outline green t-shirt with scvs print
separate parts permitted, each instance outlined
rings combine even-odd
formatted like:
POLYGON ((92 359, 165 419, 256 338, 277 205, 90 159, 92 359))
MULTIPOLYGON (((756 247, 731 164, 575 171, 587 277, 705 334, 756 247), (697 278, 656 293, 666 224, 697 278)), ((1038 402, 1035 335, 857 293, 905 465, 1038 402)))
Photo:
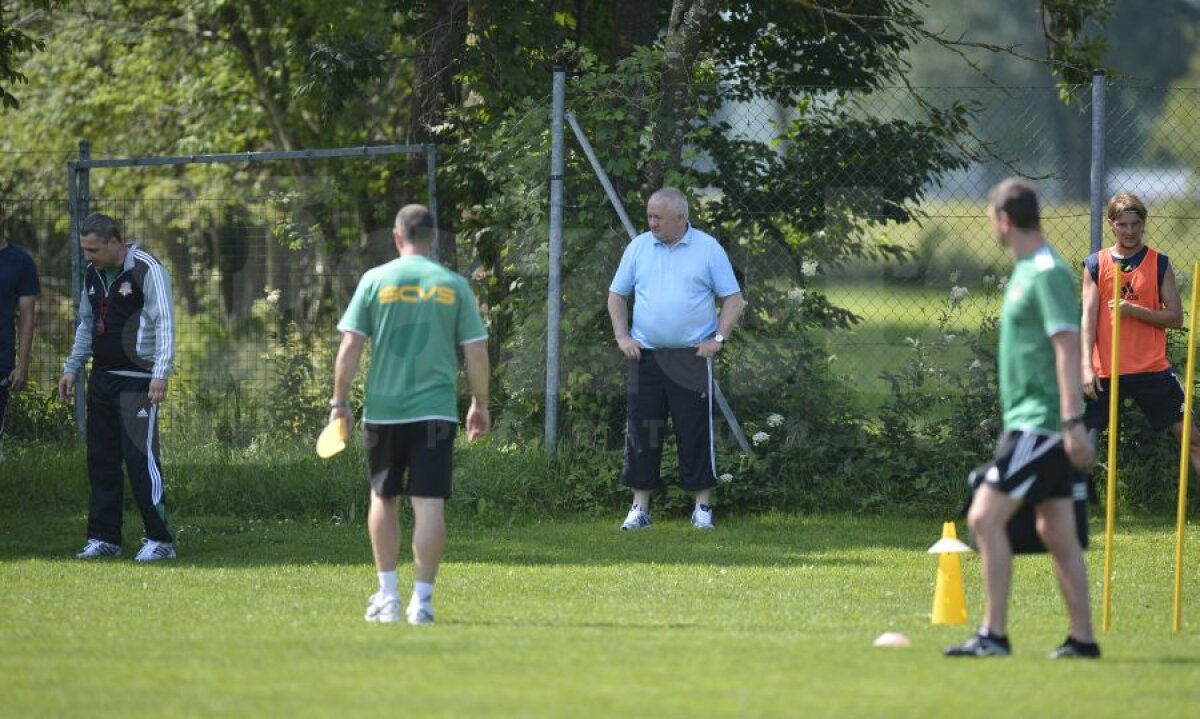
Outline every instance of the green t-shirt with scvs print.
POLYGON ((427 420, 457 421, 458 346, 487 338, 487 332, 466 278, 424 256, 404 256, 365 273, 337 328, 367 337, 372 345, 363 420, 376 423, 400 423, 427 420))

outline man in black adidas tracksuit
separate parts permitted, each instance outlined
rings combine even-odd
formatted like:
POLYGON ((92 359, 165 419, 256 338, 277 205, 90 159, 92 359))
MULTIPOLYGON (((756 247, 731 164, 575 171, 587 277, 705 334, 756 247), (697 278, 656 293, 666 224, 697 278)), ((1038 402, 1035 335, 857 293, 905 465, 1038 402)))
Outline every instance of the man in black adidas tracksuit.
POLYGON ((93 359, 87 394, 87 457, 91 494, 86 547, 76 556, 90 558, 120 554, 122 538, 123 479, 122 460, 128 470, 132 492, 145 524, 145 540, 135 559, 143 562, 175 557, 175 548, 166 521, 157 424, 159 403, 165 395, 173 360, 174 329, 170 278, 164 266, 152 255, 122 240, 118 224, 110 217, 93 213, 80 224, 80 246, 88 260, 74 345, 59 383, 59 396, 66 402, 89 356, 93 359))

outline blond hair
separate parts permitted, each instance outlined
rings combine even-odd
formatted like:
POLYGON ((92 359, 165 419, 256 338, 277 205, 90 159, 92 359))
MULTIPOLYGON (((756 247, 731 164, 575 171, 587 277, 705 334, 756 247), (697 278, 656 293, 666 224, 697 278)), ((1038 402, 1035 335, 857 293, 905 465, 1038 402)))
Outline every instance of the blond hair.
POLYGON ((1109 201, 1107 207, 1107 218, 1111 221, 1115 221, 1119 216, 1125 212, 1133 212, 1138 215, 1141 220, 1145 221, 1147 217, 1147 211, 1145 206, 1141 199, 1132 193, 1124 192, 1114 195, 1109 201))

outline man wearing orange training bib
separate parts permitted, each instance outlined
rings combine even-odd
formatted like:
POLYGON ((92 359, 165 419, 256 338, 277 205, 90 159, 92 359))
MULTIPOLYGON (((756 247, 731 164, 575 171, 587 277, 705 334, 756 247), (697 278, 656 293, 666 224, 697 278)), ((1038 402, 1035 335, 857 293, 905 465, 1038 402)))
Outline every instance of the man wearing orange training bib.
MULTIPOLYGON (((1177 439, 1182 438, 1184 391, 1167 358, 1167 328, 1180 328, 1183 315, 1178 288, 1167 257, 1143 243, 1147 212, 1142 200, 1130 193, 1120 193, 1109 199, 1107 214, 1114 243, 1111 247, 1088 256, 1084 262, 1081 341, 1083 347, 1082 378, 1085 401, 1084 423, 1089 429, 1102 430, 1108 425, 1112 335, 1113 273, 1120 271, 1121 316, 1119 364, 1120 376, 1119 391, 1121 398, 1133 398, 1154 430, 1169 427, 1177 439)), ((1192 432, 1190 454, 1193 467, 1200 468, 1200 434, 1192 432)))

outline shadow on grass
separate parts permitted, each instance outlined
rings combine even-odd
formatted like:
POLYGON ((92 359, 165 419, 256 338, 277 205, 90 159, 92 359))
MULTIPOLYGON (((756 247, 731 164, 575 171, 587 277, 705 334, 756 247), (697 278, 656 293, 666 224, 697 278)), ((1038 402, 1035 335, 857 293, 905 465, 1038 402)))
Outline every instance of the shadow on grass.
MULTIPOLYGON (((573 519, 488 526, 451 517, 445 561, 458 564, 476 563, 534 567, 555 565, 604 566, 636 564, 786 567, 870 565, 887 559, 862 556, 861 552, 924 551, 940 537, 941 521, 905 517, 763 515, 718 519, 718 529, 712 532, 695 531, 685 519, 658 520, 649 530, 619 532, 616 520, 573 519)), ((180 556, 169 564, 202 568, 231 568, 276 565, 371 565, 371 555, 365 526, 360 523, 336 524, 321 522, 255 520, 224 517, 176 518, 174 525, 180 556)), ((84 541, 85 516, 0 515, 0 561, 31 559, 73 560, 84 541)), ((1130 520, 1119 527, 1122 533, 1138 534, 1173 526, 1166 517, 1130 520)), ((141 523, 139 515, 128 513, 125 518, 125 562, 136 552, 141 523)), ((1097 551, 1104 527, 1092 526, 1097 551)), ((407 545, 401 551, 401 563, 409 562, 407 545)))
POLYGON ((1169 665, 1200 665, 1200 658, 1196 657, 1181 657, 1177 656, 1159 657, 1148 656, 1144 657, 1112 657, 1106 656, 1102 660, 1107 664, 1151 664, 1160 665, 1164 664, 1169 665))
MULTIPOLYGON (((450 519, 446 562, 532 566, 555 565, 604 566, 631 564, 677 564, 735 566, 850 566, 872 562, 850 554, 862 549, 922 551, 935 540, 940 523, 900 518, 812 517, 773 515, 727 519, 713 533, 694 530, 686 520, 659 521, 650 529, 633 532, 619 532, 616 520, 572 519, 494 527, 450 519)), ((371 554, 364 524, 253 520, 224 517, 176 518, 174 525, 180 555, 170 566, 223 567, 311 564, 370 565, 371 554)), ((33 559, 71 560, 84 542, 85 516, 0 515, 0 562, 33 559)), ((139 515, 125 514, 125 550, 120 561, 127 561, 136 552, 141 523, 139 515)), ((407 562, 407 546, 400 559, 407 562)))
POLYGON ((551 629, 584 630, 592 629, 630 631, 692 631, 709 626, 707 621, 699 620, 692 622, 666 622, 662 623, 631 621, 572 621, 566 618, 558 620, 541 617, 527 620, 506 618, 497 620, 464 620, 460 619, 438 620, 439 625, 484 628, 510 628, 523 627, 537 629, 551 629))

